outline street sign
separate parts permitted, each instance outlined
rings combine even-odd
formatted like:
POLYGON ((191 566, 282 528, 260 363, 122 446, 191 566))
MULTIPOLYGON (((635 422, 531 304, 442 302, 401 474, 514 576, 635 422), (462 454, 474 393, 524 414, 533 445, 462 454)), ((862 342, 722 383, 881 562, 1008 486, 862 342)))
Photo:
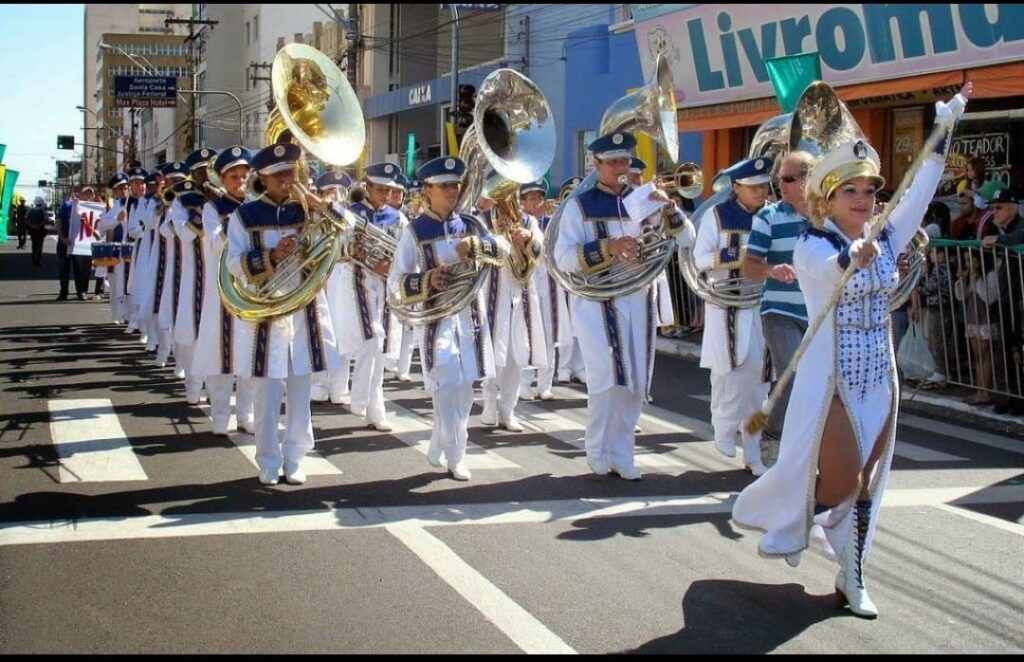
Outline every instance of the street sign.
POLYGON ((143 76, 114 76, 114 107, 121 108, 158 108, 175 107, 177 103, 177 79, 173 77, 143 76))

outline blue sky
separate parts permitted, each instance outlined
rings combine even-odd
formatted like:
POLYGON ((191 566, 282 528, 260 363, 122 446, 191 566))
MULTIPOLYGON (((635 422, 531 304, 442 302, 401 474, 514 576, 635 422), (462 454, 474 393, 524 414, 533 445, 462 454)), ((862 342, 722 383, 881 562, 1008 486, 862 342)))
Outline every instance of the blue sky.
POLYGON ((4 37, 3 62, 7 75, 0 89, 0 143, 7 146, 3 164, 20 172, 16 191, 30 200, 36 195, 37 180, 56 178, 56 160, 77 160, 81 153, 80 147, 73 151, 56 150, 57 134, 71 134, 81 141, 83 113, 74 108, 83 101, 83 73, 84 5, 0 5, 0 21, 4 37))

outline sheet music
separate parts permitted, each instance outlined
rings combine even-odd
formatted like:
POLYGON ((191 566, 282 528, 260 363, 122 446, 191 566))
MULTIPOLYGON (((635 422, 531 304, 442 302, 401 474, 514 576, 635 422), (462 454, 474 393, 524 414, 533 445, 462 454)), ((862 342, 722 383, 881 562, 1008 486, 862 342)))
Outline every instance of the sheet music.
POLYGON ((657 189, 652 181, 635 190, 623 199, 623 204, 630 218, 635 221, 640 222, 655 213, 659 213, 664 204, 664 200, 650 199, 650 195, 657 189))

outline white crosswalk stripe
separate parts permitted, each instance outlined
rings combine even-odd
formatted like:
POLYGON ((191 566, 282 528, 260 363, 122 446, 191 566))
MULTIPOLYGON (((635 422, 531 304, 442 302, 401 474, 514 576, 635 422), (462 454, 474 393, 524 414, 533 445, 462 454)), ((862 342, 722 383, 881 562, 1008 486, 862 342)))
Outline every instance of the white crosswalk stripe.
MULTIPOLYGON (((432 422, 409 409, 393 402, 386 402, 386 408, 389 413, 389 421, 394 428, 394 432, 388 433, 426 455, 428 450, 432 427, 432 422)), ((465 459, 466 466, 472 471, 480 470, 509 469, 519 468, 518 464, 506 459, 498 454, 468 441, 465 459)))
POLYGON ((59 482, 142 481, 148 479, 118 419, 110 399, 67 399, 48 401, 51 437, 59 458, 58 477, 59 482))

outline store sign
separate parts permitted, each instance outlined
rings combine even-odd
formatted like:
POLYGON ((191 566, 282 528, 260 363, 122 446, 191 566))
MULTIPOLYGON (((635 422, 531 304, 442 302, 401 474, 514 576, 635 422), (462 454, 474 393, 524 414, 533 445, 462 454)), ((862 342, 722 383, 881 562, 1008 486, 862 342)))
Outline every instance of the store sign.
POLYGON ((820 52, 824 80, 835 86, 882 80, 1024 59, 1024 4, 892 4, 824 5, 774 4, 732 6, 716 4, 703 4, 666 13, 648 12, 649 19, 636 21, 635 30, 645 81, 651 78, 657 53, 666 53, 677 90, 677 102, 680 107, 709 105, 774 95, 764 62, 768 58, 814 51, 820 52))
POLYGON ((924 124, 923 107, 913 107, 893 110, 892 130, 893 140, 891 181, 899 183, 923 145, 923 128, 924 124))
POLYGON ((175 107, 177 103, 177 79, 173 77, 141 76, 114 76, 114 107, 121 108, 156 108, 175 107))
POLYGON ((431 102, 431 84, 424 84, 412 87, 409 91, 408 100, 409 106, 419 105, 431 102))
POLYGON ((972 122, 962 122, 952 140, 944 172, 936 194, 938 197, 955 195, 957 185, 965 175, 967 161, 977 155, 985 161, 986 179, 1002 181, 1007 186, 1011 185, 1010 171, 1011 167, 1010 159, 1011 135, 1008 125, 1004 122, 1000 122, 1004 128, 985 129, 981 126, 971 126, 972 122))

